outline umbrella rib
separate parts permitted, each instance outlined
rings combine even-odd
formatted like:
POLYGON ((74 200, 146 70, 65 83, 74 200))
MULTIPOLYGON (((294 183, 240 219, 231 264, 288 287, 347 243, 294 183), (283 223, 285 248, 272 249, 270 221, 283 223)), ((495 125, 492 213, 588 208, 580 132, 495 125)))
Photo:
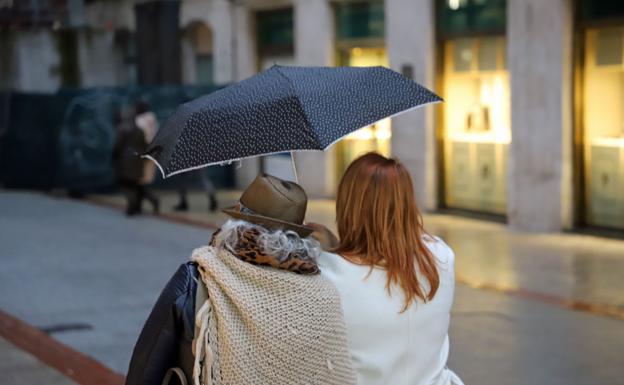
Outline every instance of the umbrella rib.
POLYGON ((279 75, 283 77, 287 81, 291 88, 300 108, 309 132, 310 132, 316 141, 317 145, 321 148, 319 149, 322 150, 323 146, 316 132, 312 128, 309 118, 298 94, 297 93, 293 83, 291 79, 287 76, 280 70, 280 66, 276 65, 272 68, 274 68, 279 75))

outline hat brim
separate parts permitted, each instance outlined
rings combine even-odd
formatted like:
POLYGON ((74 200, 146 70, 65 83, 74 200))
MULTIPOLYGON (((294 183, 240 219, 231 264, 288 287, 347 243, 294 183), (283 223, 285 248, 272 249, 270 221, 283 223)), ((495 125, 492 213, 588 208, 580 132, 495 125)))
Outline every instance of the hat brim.
POLYGON ((271 229, 275 229, 290 230, 295 232, 300 236, 305 238, 311 234, 314 230, 313 228, 285 221, 256 214, 243 213, 237 210, 237 206, 233 206, 233 207, 222 209, 222 212, 234 218, 243 220, 252 223, 261 225, 271 229))

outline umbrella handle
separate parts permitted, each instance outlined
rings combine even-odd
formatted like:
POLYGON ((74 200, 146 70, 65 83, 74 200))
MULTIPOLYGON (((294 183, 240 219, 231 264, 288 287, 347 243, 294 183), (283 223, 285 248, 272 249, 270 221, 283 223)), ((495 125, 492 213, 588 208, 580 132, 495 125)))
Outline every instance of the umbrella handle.
POLYGON ((294 153, 292 150, 290 153, 292 166, 293 170, 294 177, 295 179, 295 183, 299 184, 298 177, 295 161, 294 157, 294 153))

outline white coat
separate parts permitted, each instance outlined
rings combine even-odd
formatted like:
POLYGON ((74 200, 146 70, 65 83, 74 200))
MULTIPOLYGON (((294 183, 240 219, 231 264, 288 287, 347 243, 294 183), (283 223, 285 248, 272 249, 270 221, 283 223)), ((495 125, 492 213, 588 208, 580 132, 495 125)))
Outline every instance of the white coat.
MULTIPOLYGON (((318 260, 321 274, 332 282, 340 292, 347 331, 349 348, 358 378, 358 385, 463 385, 460 379, 446 367, 449 351, 448 331, 454 290, 454 253, 440 238, 428 240, 427 245, 437 260, 440 274, 440 286, 433 300, 426 303, 419 300, 415 302, 404 312, 400 313, 404 303, 404 297, 399 287, 392 287, 390 296, 386 288, 387 277, 386 270, 353 264, 336 254, 323 252, 318 260)), ((420 283, 426 281, 419 276, 420 283)))
MULTIPOLYGON (((135 124, 143 133, 146 144, 150 144, 152 142, 158 131, 158 124, 156 116, 153 112, 146 112, 135 117, 135 124)), ((155 177, 156 167, 154 162, 145 159, 143 162, 143 171, 142 176, 139 182, 142 185, 147 185, 152 183, 155 177)))

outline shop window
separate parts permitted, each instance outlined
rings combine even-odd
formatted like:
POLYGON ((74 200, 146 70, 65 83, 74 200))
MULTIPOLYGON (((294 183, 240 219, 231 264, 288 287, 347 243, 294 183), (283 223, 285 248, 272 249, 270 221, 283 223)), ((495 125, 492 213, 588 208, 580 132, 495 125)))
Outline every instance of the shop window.
POLYGON ((293 8, 286 8, 277 10, 261 11, 256 14, 257 34, 257 44, 260 56, 282 55, 287 53, 291 55, 294 51, 294 47, 293 43, 294 39, 293 8))
POLYGON ((462 36, 469 34, 489 32, 492 33, 500 33, 504 32, 506 23, 506 0, 437 0, 437 23, 440 35, 445 37, 462 36))
MULTIPOLYGON (((376 152, 388 157, 391 156, 391 119, 387 118, 369 126, 360 129, 348 135, 336 145, 337 162, 336 162, 338 178, 342 177, 343 173, 351 162, 361 155, 370 152, 376 152)), ((381 47, 353 47, 351 48, 344 48, 339 51, 339 65, 359 67, 376 66, 389 66, 386 49, 381 47)))
POLYGON ((197 84, 214 84, 213 73, 213 58, 211 54, 198 54, 196 57, 196 68, 197 84))
POLYGON ((202 23, 196 25, 193 31, 193 42, 195 53, 195 58, 196 80, 198 84, 212 84, 214 79, 213 74, 213 39, 211 31, 209 27, 202 23))
POLYGON ((511 140, 510 100, 509 75, 505 68, 505 56, 506 42, 504 37, 457 38, 444 43, 445 59, 443 76, 444 82, 444 130, 445 200, 447 206, 452 207, 501 214, 506 213, 506 189, 508 146, 511 140))
POLYGON ((583 114, 584 144, 583 149, 586 207, 586 220, 588 225, 624 229, 624 55, 624 28, 589 29, 586 34, 583 105, 584 104, 583 114))
POLYGON ((581 0, 581 15, 583 19, 587 21, 592 20, 594 21, 607 19, 624 18, 624 2, 620 0, 581 0))
POLYGON ((338 40, 378 39, 384 39, 384 5, 383 1, 356 1, 354 2, 336 3, 335 8, 336 32, 338 40))

